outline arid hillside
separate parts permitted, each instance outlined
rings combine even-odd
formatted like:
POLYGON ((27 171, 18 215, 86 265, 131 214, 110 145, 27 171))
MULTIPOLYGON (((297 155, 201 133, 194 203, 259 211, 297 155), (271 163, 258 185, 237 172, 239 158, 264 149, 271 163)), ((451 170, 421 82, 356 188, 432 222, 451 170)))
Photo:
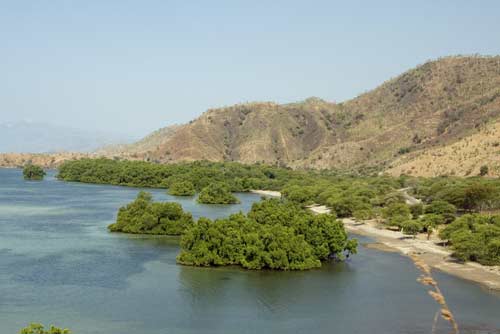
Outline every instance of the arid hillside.
POLYGON ((165 162, 206 159, 215 161, 232 160, 248 163, 260 162, 310 168, 372 168, 378 170, 389 169, 394 173, 408 169, 404 167, 394 168, 396 164, 407 163, 405 159, 406 154, 418 160, 419 152, 428 152, 460 141, 479 132, 483 128, 500 117, 500 57, 449 57, 426 63, 384 83, 375 89, 343 103, 330 103, 317 98, 310 98, 301 102, 282 105, 270 102, 244 104, 209 110, 188 124, 171 129, 160 130, 136 145, 112 153, 123 156, 130 154, 150 160, 165 162))
POLYGON ((173 125, 171 126, 165 127, 155 131, 142 139, 132 144, 110 145, 97 150, 96 154, 111 155, 119 154, 126 155, 134 155, 137 153, 148 151, 153 149, 156 147, 157 149, 165 143, 175 132, 180 126, 178 125, 173 125))
POLYGON ((21 167, 29 163, 35 164, 44 168, 56 168, 63 162, 69 160, 80 159, 86 157, 91 157, 95 156, 91 154, 79 153, 62 153, 46 154, 24 153, 4 153, 0 155, 0 166, 5 167, 14 168, 21 167))
MULTIPOLYGON (((247 163, 263 162, 296 168, 332 168, 378 172, 387 171, 393 174, 404 173, 429 176, 446 174, 475 175, 482 165, 491 165, 487 173, 492 176, 499 175, 498 156, 500 109, 500 57, 460 57, 456 56, 428 62, 384 83, 375 89, 343 103, 332 103, 313 97, 297 103, 281 104, 262 102, 242 104, 209 110, 187 124, 162 128, 134 144, 108 147, 96 152, 96 156, 154 161, 164 163, 195 160, 236 161, 247 163)), ((13 157, 0 156, 0 165, 12 165, 13 157)), ((46 158, 60 161, 72 155, 46 158)))
POLYGON ((445 146, 414 152, 395 160, 387 171, 391 174, 396 175, 404 174, 416 176, 434 176, 445 175, 472 176, 481 174, 481 167, 486 166, 484 176, 500 176, 500 121, 497 122, 481 127, 478 132, 445 146))

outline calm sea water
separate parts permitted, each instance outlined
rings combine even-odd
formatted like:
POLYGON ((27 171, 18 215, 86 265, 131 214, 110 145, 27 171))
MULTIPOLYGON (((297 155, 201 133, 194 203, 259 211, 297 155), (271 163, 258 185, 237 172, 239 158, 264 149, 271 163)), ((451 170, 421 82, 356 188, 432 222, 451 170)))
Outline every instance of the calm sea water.
MULTIPOLYGON (((51 323, 72 328, 75 334, 246 333, 430 333, 434 315, 438 307, 426 293, 426 289, 415 281, 419 274, 408 259, 397 254, 381 252, 361 247, 359 253, 346 263, 326 264, 322 269, 304 272, 245 271, 237 268, 198 268, 179 266, 174 261, 179 250, 177 238, 133 236, 107 233, 106 226, 113 222, 118 208, 134 199, 140 189, 61 182, 56 180, 52 172, 43 182, 29 182, 22 180, 21 170, 0 169, 0 334, 13 334, 29 322, 51 323)), ((489 292, 474 284, 440 273, 435 274, 464 333, 500 333, 500 295, 489 292)), ((246 211, 259 196, 240 193, 241 205, 219 206, 198 205, 194 200, 169 196, 162 190, 150 190, 158 200, 177 201, 195 216, 222 217, 238 211, 246 211)), ((448 327, 440 320, 437 333, 447 333, 448 327)))

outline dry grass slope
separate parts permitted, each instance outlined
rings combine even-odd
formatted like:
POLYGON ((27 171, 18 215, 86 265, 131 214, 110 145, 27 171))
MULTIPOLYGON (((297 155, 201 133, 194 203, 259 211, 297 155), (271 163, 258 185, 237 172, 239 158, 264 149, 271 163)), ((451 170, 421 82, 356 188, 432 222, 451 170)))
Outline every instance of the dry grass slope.
POLYGON ((97 153, 112 157, 153 161, 165 163, 191 160, 232 161, 247 163, 262 162, 298 168, 331 168, 372 171, 388 171, 393 174, 406 173, 425 175, 455 174, 459 175, 476 174, 482 160, 491 165, 490 174, 498 176, 498 122, 500 118, 500 57, 459 56, 430 61, 384 83, 375 89, 343 103, 330 103, 317 98, 310 98, 298 103, 280 104, 269 102, 250 103, 209 110, 188 124, 160 129, 135 144, 105 149, 97 153))
MULTIPOLYGON (((214 161, 233 160, 246 163, 263 162, 294 167, 321 168, 355 168, 374 167, 380 170, 387 169, 394 160, 401 161, 401 156, 414 151, 424 152, 449 145, 476 133, 486 124, 500 118, 500 57, 449 57, 426 63, 384 83, 379 87, 344 103, 330 103, 317 98, 310 98, 301 102, 281 105, 270 102, 244 104, 209 110, 193 121, 170 132, 160 140, 144 141, 134 153, 140 153, 152 160, 164 162, 205 159, 214 161)), ((390 169, 395 173, 399 169, 390 169)))
POLYGON ((449 175, 466 176, 479 175, 481 166, 488 166, 488 176, 500 176, 500 121, 483 127, 476 133, 459 140, 452 144, 445 146, 417 152, 403 158, 398 159, 393 163, 394 167, 390 168, 388 172, 394 175, 399 175, 404 174, 416 176, 432 176, 449 175))

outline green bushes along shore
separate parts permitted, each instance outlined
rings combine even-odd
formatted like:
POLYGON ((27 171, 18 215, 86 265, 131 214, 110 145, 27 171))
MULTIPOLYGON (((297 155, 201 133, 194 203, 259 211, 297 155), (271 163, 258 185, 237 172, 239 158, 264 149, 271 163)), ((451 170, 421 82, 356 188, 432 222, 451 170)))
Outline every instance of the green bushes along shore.
MULTIPOLYGON (((294 170, 259 164, 247 165, 232 162, 216 163, 202 161, 164 165, 144 162, 118 161, 106 159, 84 159, 64 163, 60 168, 58 177, 63 180, 133 186, 167 188, 172 195, 191 195, 199 191, 198 201, 202 203, 236 203, 235 197, 230 192, 243 192, 252 189, 263 189, 280 191, 287 204, 302 208, 314 203, 325 205, 331 209, 333 215, 340 218, 353 217, 360 221, 375 218, 389 228, 398 229, 411 236, 425 232, 429 238, 436 230, 449 230, 459 224, 461 228, 451 233, 440 234, 448 243, 459 259, 475 261, 485 264, 500 264, 497 251, 500 240, 498 233, 498 218, 492 214, 500 209, 500 180, 481 177, 460 178, 454 177, 418 178, 403 176, 396 178, 384 175, 352 175, 335 171, 294 170), (463 216, 473 214, 474 223, 463 224, 463 216), (414 197, 414 203, 408 204, 408 196, 414 197)), ((301 243, 294 237, 298 226, 258 223, 249 212, 249 216, 234 216, 214 222, 207 220, 191 224, 200 231, 217 230, 221 233, 242 233, 242 230, 233 231, 235 221, 239 221, 247 234, 254 230, 257 235, 269 234, 276 238, 271 247, 263 241, 256 247, 264 254, 270 254, 280 238, 285 235, 294 240, 294 247, 301 243)), ((166 218, 146 209, 129 227, 118 222, 113 229, 135 233, 155 233, 159 230, 168 235, 174 229, 172 219, 165 225, 166 218)), ((197 242, 190 246, 186 243, 180 261, 186 263, 233 263, 252 268, 250 259, 243 261, 240 252, 236 263, 232 255, 227 257, 219 254, 211 260, 192 257, 201 243, 197 242)), ((321 258, 305 256, 300 262, 289 261, 284 267, 310 267, 321 258)), ((274 266, 274 261, 258 260, 259 266, 266 268, 274 266)), ((120 216, 122 221, 131 219, 126 210, 120 216)), ((288 244, 289 252, 293 254, 294 248, 288 244)), ((185 228, 177 226, 177 233, 185 228)), ((239 244, 241 239, 230 239, 239 244)), ((251 241, 245 240, 245 246, 251 241)), ((266 255, 261 258, 270 258, 266 255)))

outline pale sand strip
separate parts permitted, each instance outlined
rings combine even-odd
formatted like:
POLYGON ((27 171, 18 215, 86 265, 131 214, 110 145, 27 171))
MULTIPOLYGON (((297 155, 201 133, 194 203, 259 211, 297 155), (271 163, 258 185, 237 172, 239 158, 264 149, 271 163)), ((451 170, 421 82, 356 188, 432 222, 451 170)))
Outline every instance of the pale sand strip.
POLYGON ((250 190, 251 193, 259 194, 265 196, 273 197, 277 197, 279 198, 281 197, 281 193, 277 191, 265 190, 250 190))
POLYGON ((420 234, 414 239, 405 235, 397 231, 392 231, 381 228, 377 222, 373 221, 366 221, 362 223, 358 223, 351 219, 343 219, 344 226, 350 232, 375 238, 380 243, 385 247, 374 247, 382 250, 393 249, 405 255, 415 253, 430 266, 456 276, 479 283, 490 289, 496 290, 500 290, 500 266, 485 266, 474 262, 460 263, 456 262, 451 256, 451 252, 446 248, 436 244, 441 241, 438 237, 434 236, 428 241, 425 234, 420 234))
MULTIPOLYGON (((392 231, 385 229, 380 224, 373 220, 369 221, 357 222, 350 218, 342 219, 346 230, 355 234, 365 235, 376 239, 381 245, 372 244, 371 247, 383 250, 394 250, 406 255, 412 253, 416 253, 430 266, 452 275, 478 283, 490 289, 496 290, 500 290, 500 266, 485 266, 474 262, 460 263, 456 262, 451 256, 451 251, 444 247, 436 244, 441 241, 437 236, 433 236, 428 241, 425 234, 420 234, 414 239, 405 235, 398 231, 392 231)), ((330 209, 322 205, 312 205, 307 208, 317 214, 330 213, 330 209)), ((254 193, 275 197, 281 197, 280 192, 272 191, 255 190, 254 193)))

